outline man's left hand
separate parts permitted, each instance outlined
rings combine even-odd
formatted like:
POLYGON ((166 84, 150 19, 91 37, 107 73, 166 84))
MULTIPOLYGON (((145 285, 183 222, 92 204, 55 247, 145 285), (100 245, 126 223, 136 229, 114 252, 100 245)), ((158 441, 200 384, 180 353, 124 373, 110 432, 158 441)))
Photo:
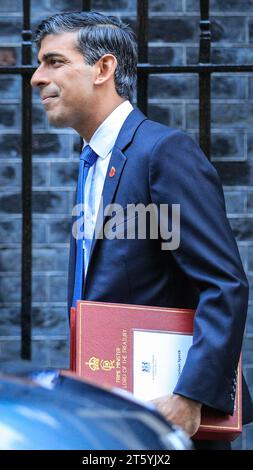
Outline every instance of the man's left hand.
POLYGON ((171 395, 163 397, 152 400, 152 402, 157 408, 160 413, 168 420, 174 424, 180 426, 189 436, 193 436, 197 431, 200 425, 201 417, 201 404, 197 402, 182 396, 178 395, 171 395))

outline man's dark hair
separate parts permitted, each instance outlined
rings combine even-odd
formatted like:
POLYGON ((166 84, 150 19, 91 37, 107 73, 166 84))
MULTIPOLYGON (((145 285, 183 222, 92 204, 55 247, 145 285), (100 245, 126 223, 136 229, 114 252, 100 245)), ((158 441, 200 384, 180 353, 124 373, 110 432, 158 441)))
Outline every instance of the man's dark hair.
POLYGON ((38 27, 35 36, 35 42, 40 48, 41 42, 46 35, 53 34, 60 34, 64 32, 71 32, 78 31, 77 40, 77 50, 83 54, 85 62, 90 65, 94 64, 104 55, 109 53, 115 56, 117 60, 117 67, 115 71, 115 87, 118 94, 127 99, 131 98, 136 84, 137 54, 137 46, 134 33, 130 27, 114 16, 106 16, 98 12, 75 12, 73 13, 64 13, 54 15, 42 21, 38 27))

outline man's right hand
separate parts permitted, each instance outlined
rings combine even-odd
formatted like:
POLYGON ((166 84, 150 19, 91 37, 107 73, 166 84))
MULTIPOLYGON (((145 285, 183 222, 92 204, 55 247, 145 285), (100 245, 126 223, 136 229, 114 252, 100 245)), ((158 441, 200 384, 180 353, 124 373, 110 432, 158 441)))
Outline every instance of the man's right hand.
POLYGON ((168 420, 174 424, 180 426, 189 436, 193 436, 197 431, 200 425, 201 419, 201 410, 202 404, 195 401, 179 395, 171 395, 163 397, 152 400, 152 402, 157 408, 160 413, 168 420))

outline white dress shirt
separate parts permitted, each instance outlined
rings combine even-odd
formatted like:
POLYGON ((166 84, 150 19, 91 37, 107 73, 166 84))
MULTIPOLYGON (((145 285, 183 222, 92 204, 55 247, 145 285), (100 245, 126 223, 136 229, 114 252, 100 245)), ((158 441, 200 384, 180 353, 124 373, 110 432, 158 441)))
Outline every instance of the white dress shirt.
POLYGON ((84 218, 84 237, 85 239, 83 243, 84 253, 84 270, 86 275, 88 266, 91 244, 93 236, 101 197, 105 179, 113 147, 115 143, 121 128, 125 120, 133 109, 133 107, 129 101, 124 101, 107 117, 97 129, 93 135, 89 143, 84 140, 84 147, 89 144, 90 146, 98 156, 98 158, 96 162, 89 170, 85 184, 84 193, 84 205, 85 209, 84 218))

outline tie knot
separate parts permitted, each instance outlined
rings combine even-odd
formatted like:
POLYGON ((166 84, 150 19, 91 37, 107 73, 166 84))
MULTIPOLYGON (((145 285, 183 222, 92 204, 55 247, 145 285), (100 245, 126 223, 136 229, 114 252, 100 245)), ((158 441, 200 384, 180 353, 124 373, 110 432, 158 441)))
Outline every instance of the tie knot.
POLYGON ((89 145, 86 145, 82 152, 80 156, 80 160, 83 160, 85 165, 91 167, 96 161, 98 157, 98 156, 89 145))

